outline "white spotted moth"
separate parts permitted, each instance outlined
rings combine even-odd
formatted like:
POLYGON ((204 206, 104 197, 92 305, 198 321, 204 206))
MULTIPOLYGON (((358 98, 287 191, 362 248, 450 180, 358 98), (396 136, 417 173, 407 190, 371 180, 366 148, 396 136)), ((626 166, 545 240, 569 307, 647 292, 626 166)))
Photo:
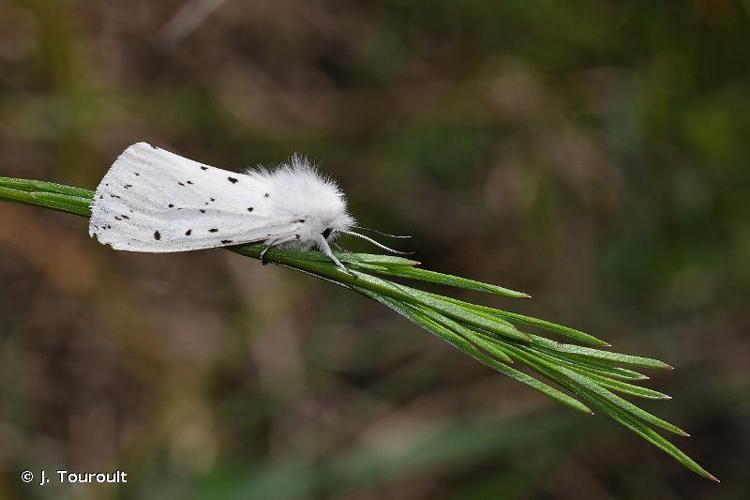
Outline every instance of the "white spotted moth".
MULTIPOLYGON (((115 161, 96 189, 88 233, 100 242, 118 250, 142 252, 180 252, 257 242, 266 244, 263 256, 270 247, 281 246, 304 250, 319 248, 343 271, 349 272, 334 254, 329 246, 339 234, 349 235, 364 239, 381 248, 394 253, 404 253, 391 249, 368 237, 351 230, 357 228, 354 218, 348 213, 344 194, 335 182, 322 176, 315 167, 302 156, 296 155, 274 170, 260 168, 241 174, 205 165, 143 142, 139 142, 128 147, 115 161)), ((399 238, 405 237, 378 233, 399 238)))

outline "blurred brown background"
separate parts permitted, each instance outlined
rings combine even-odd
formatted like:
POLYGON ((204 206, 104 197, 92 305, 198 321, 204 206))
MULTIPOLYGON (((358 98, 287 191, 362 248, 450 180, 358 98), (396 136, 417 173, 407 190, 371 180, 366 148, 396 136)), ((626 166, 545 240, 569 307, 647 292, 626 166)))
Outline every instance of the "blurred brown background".
POLYGON ((316 159, 343 185, 362 224, 416 236, 410 243, 425 267, 489 281, 530 292, 532 302, 470 297, 576 326, 611 341, 618 350, 660 357, 679 369, 655 375, 651 385, 676 399, 645 405, 694 434, 678 444, 724 481, 718 486, 694 476, 656 449, 602 416, 584 418, 478 364, 371 301, 303 275, 217 250, 176 256, 115 253, 87 238, 85 219, 21 205, 0 203, 0 498, 70 498, 469 499, 750 498, 750 408, 748 403, 750 252, 750 2, 722 0, 675 2, 542 1, 322 2, 207 0, 99 2, 29 0, 0 4, 0 175, 35 178, 94 188, 116 155, 129 144, 144 139, 194 159, 230 169, 277 163, 299 150, 316 159), (44 488, 20 483, 20 470, 127 470, 128 486, 44 488))

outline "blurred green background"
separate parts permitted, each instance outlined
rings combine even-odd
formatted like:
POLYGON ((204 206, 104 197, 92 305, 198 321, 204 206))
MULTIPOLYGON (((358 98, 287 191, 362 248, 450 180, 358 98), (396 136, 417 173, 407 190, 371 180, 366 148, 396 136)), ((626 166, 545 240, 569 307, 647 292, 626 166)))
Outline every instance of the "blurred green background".
POLYGON ((582 417, 489 370, 369 300, 299 274, 219 250, 175 255, 117 254, 88 238, 84 219, 20 205, 0 204, 0 498, 319 499, 469 499, 750 498, 749 310, 750 263, 750 1, 719 0, 675 2, 535 1, 319 2, 210 0, 99 2, 30 0, 0 4, 0 175, 35 178, 94 188, 119 151, 142 139, 200 161, 231 169, 281 162, 296 150, 306 153, 340 181, 361 224, 416 236, 409 244, 426 267, 528 291, 531 302, 466 296, 569 324, 611 341, 618 350, 662 358, 679 369, 655 375, 650 386, 673 395, 675 400, 645 405, 694 434, 677 443, 723 481, 719 486, 699 478, 604 416, 582 417), (20 470, 127 471, 127 486, 41 487, 20 482, 20 470))

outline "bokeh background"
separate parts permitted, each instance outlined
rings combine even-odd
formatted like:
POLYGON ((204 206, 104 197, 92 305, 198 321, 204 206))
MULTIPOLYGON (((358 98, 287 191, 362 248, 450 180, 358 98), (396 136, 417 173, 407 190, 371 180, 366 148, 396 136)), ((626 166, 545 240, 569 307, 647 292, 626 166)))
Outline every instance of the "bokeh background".
POLYGON ((306 276, 218 250, 176 255, 115 253, 87 238, 85 219, 26 206, 0 203, 0 498, 289 499, 469 499, 750 498, 750 416, 748 370, 750 363, 750 2, 723 0, 668 2, 551 1, 415 2, 189 0, 101 2, 27 0, 0 4, 0 175, 35 178, 94 188, 116 155, 129 144, 142 139, 204 162, 231 169, 281 162, 296 150, 315 158, 348 192, 352 211, 363 224, 416 237, 409 243, 425 267, 493 282, 532 293, 531 302, 465 296, 566 323, 608 339, 621 351, 660 357, 678 369, 653 375, 651 386, 673 395, 675 400, 644 405, 694 434, 677 443, 723 481, 720 486, 701 479, 603 416, 582 417, 478 364, 371 301, 306 276), (20 470, 41 468, 91 471, 126 470, 128 486, 44 488, 20 483, 20 470))

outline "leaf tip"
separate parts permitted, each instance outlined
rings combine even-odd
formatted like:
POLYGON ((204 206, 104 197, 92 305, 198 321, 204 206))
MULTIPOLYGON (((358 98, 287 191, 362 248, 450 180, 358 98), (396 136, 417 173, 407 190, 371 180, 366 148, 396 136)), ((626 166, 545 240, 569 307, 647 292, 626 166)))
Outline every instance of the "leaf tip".
POLYGON ((521 340, 529 344, 533 344, 533 340, 532 336, 527 333, 519 331, 518 332, 522 334, 522 336, 521 340))
POLYGON ((676 434, 682 437, 691 437, 691 435, 685 431, 678 427, 675 427, 674 431, 675 433, 676 434))

